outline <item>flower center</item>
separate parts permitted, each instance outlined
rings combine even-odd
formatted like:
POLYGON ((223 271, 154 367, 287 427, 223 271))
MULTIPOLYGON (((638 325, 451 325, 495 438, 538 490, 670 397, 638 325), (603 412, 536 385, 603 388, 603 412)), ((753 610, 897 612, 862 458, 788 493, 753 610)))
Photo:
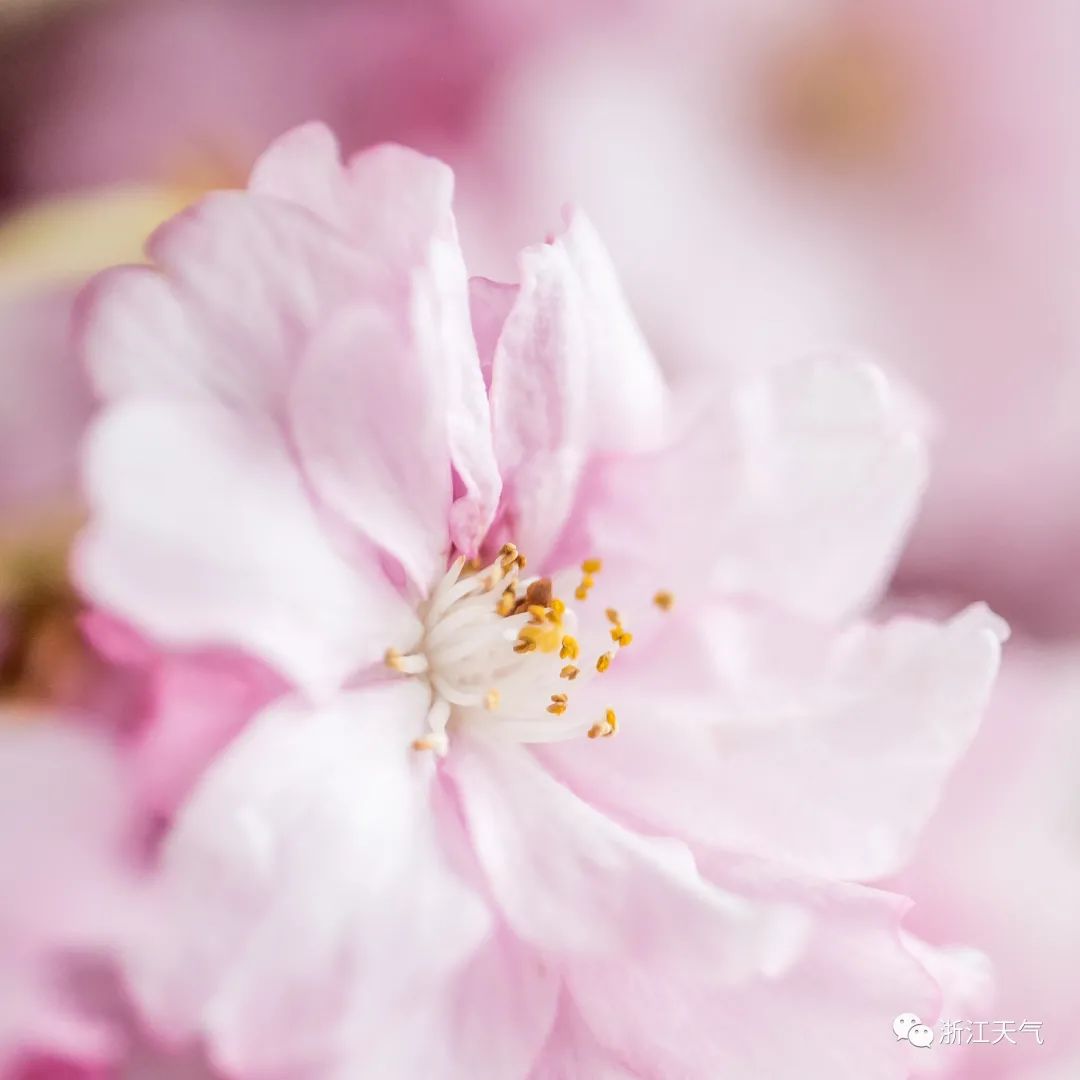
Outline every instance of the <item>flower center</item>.
MULTIPOLYGON (((407 653, 391 648, 386 655, 387 666, 404 675, 424 679, 432 692, 426 734, 414 741, 414 748, 445 754, 449 746, 448 728, 463 724, 482 725, 505 737, 522 742, 556 741, 586 735, 593 738, 613 735, 618 728, 614 710, 607 709, 602 719, 579 717, 571 706, 571 688, 608 669, 617 651, 631 644, 632 636, 623 626, 617 612, 608 608, 607 647, 589 662, 582 662, 578 615, 565 601, 554 595, 551 579, 523 576, 526 560, 513 544, 505 544, 492 564, 482 568, 461 558, 456 559, 420 610, 423 628, 420 638, 407 653)), ((573 595, 584 602, 602 565, 596 558, 582 563, 582 577, 573 595)))

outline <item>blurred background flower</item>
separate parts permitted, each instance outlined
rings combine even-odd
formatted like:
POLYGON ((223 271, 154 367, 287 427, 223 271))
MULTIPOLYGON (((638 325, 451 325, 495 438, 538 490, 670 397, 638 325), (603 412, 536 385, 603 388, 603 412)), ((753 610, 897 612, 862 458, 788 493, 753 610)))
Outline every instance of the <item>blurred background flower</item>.
POLYGON ((1078 324, 1080 129, 1075 122, 1080 61, 1080 8, 1054 0, 1031 9, 998 2, 935 3, 929 0, 801 0, 797 3, 679 0, 594 29, 582 24, 530 51, 488 97, 474 150, 494 176, 503 230, 530 232, 554 201, 569 197, 589 207, 610 244, 655 345, 671 365, 767 362, 809 342, 853 342, 872 351, 912 382, 938 419, 938 449, 929 500, 900 579, 907 588, 959 588, 1045 633, 1080 627, 1080 580, 1072 571, 1080 530, 1080 501, 1068 496, 1080 482, 1080 328, 1078 324))
POLYGON ((131 714, 132 676, 89 651, 78 629, 79 604, 64 575, 65 546, 82 514, 76 492, 77 448, 91 400, 68 339, 72 300, 86 275, 112 262, 136 260, 149 229, 206 188, 241 185, 258 150, 296 121, 325 119, 349 151, 383 138, 404 141, 446 158, 458 172, 463 229, 472 265, 496 278, 509 272, 502 259, 552 222, 567 199, 584 205, 605 238, 650 341, 670 373, 756 369, 815 345, 854 344, 883 360, 921 397, 936 437, 929 497, 894 584, 894 604, 956 605, 986 598, 1017 628, 995 709, 900 887, 916 900, 910 925, 934 943, 965 940, 987 951, 998 970, 999 1007, 1046 1020, 1046 1047, 955 1059, 964 1076, 1058 1076, 1080 1052, 1068 1022, 1080 1000, 1072 925, 1080 866, 1080 650, 1080 198, 1080 7, 1070 0, 1021 5, 1001 0, 716 0, 541 2, 466 0, 6 0, 0 14, 0 697, 44 714, 50 704, 74 705, 96 718, 131 714))

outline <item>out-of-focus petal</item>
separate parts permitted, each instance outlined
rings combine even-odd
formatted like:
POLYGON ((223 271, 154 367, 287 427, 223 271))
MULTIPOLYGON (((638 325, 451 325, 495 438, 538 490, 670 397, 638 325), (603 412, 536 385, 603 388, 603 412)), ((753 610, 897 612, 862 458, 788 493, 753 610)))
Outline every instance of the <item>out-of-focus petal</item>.
POLYGON ((486 278, 474 277, 469 280, 470 311, 474 337, 477 344, 479 360, 486 386, 490 389, 494 356, 499 337, 518 292, 518 285, 493 281, 486 278))
POLYGON ((706 392, 692 405, 672 446, 643 460, 627 459, 612 463, 601 475, 602 490, 588 525, 595 549, 662 569, 673 587, 712 585, 732 594, 753 594, 812 618, 840 620, 871 602, 885 585, 924 482, 926 464, 918 414, 909 401, 867 362, 811 357, 747 381, 731 396, 706 392))
POLYGON ((268 699, 282 691, 277 677, 258 666, 231 655, 201 654, 196 656, 166 655, 156 661, 151 675, 147 714, 130 747, 130 767, 137 781, 141 804, 152 813, 168 820, 182 803, 206 767, 268 699))
MULTIPOLYGON (((996 991, 991 1005, 974 1016, 1042 1022, 1042 1046, 1032 1032, 1013 1036, 1018 1044, 999 1043, 992 1061, 978 1053, 987 1047, 971 1046, 972 1065, 993 1080, 1055 1073, 1068 1078, 1080 1045, 1080 1035, 1072 1021, 1080 995, 1080 972, 1074 959, 1080 952, 1080 929, 1074 914, 1080 906, 1080 726, 1076 725, 1080 695, 1080 657, 1074 644, 1027 640, 1016 635, 1006 647, 999 683, 976 741, 958 768, 914 855, 887 885, 915 899, 909 927, 929 943, 966 942, 985 952, 993 965, 996 991)), ((952 1015, 957 1020, 971 1017, 959 1007, 952 1015)))
POLYGON ((588 1077, 592 1080, 638 1080, 641 1074, 632 1070, 617 1050, 602 1046, 582 1018, 569 994, 564 994, 553 1026, 543 1050, 539 1055, 528 1080, 578 1080, 582 1077, 588 1077))
POLYGON ((112 398, 129 394, 216 399, 238 409, 275 414, 312 329, 333 310, 386 287, 384 272, 337 232, 297 206, 246 193, 215 193, 169 221, 152 236, 146 249, 155 267, 124 267, 106 273, 93 281, 82 298, 79 322, 81 346, 100 394, 112 398))
POLYGON ((33 722, 5 713, 0 728, 0 862, 6 868, 4 889, 0 891, 0 1068, 5 1069, 19 1051, 56 1052, 90 1063, 108 1060, 116 1050, 116 1034, 101 1018, 90 1014, 65 988, 62 962, 73 952, 108 962, 117 953, 122 932, 131 925, 136 909, 133 868, 128 859, 128 788, 114 755, 104 742, 54 721, 33 722))
POLYGON ((484 906, 447 862, 430 804, 434 759, 411 750, 410 742, 421 730, 428 696, 415 684, 400 683, 345 695, 320 713, 288 700, 265 711, 220 755, 186 804, 164 846, 160 882, 168 915, 154 940, 142 942, 130 959, 136 996, 160 1032, 177 1038, 201 1030, 217 1065, 242 1074, 275 1073, 336 1075, 340 1055, 385 1039, 414 1039, 414 1004, 447 983, 482 941, 489 924, 484 906))
POLYGON ((795 899, 812 912, 813 924, 805 950, 791 967, 772 978, 758 978, 731 988, 703 985, 693 968, 669 962, 660 968, 644 966, 633 952, 615 960, 581 964, 571 970, 567 982, 570 995, 595 1039, 634 1076, 751 1077, 856 1076, 870 1080, 906 1080, 921 1051, 896 1041, 890 1026, 895 1015, 910 1010, 931 1021, 939 1014, 940 994, 921 966, 903 947, 897 929, 906 904, 897 898, 856 887, 824 886, 773 878, 726 861, 721 884, 769 902, 795 899))
POLYGON ((234 646, 254 654, 317 694, 332 691, 352 672, 381 656, 394 629, 406 635, 415 618, 369 557, 368 573, 361 573, 333 549, 305 493, 299 475, 269 428, 243 423, 214 405, 139 401, 116 407, 94 431, 88 452, 87 495, 96 515, 76 551, 76 577, 99 604, 130 620, 161 643, 176 647, 234 646))
POLYGON ((78 443, 92 408, 90 388, 70 349, 68 324, 73 295, 72 288, 58 286, 37 292, 0 297, 0 337, 4 353, 0 373, 0 509, 8 516, 68 500, 76 486, 78 443))
MULTIPOLYGON (((503 929, 493 934, 457 975, 436 991, 409 1004, 408 1038, 395 1029, 383 1040, 374 1039, 359 1051, 367 1075, 399 1078, 437 1077, 441 1080, 506 1080, 510 1077, 525 1077, 539 1054, 552 1023, 561 983, 556 969, 503 929)), ((340 1080, 348 1080, 355 1075, 355 1065, 341 1072, 340 1080)))
POLYGON ((1003 630, 1001 622, 977 605, 945 624, 900 617, 881 627, 859 626, 837 635, 817 627, 746 615, 713 616, 704 629, 676 623, 666 651, 649 659, 680 687, 661 705, 641 672, 631 671, 617 738, 602 743, 592 755, 575 754, 573 745, 544 747, 536 752, 564 780, 597 806, 711 848, 762 856, 827 877, 870 881, 902 866, 939 797, 945 780, 973 737, 996 674, 1003 630))
MULTIPOLYGON (((933 946, 909 933, 902 932, 901 939, 906 950, 920 962, 939 988, 942 1002, 940 1012, 942 1019, 960 1021, 992 1015, 995 1011, 995 972, 990 957, 976 949, 963 946, 933 946)), ((915 1074, 919 1078, 964 1076, 964 1065, 980 1063, 971 1056, 979 1052, 979 1047, 953 1045, 948 1055, 924 1055, 915 1074)))

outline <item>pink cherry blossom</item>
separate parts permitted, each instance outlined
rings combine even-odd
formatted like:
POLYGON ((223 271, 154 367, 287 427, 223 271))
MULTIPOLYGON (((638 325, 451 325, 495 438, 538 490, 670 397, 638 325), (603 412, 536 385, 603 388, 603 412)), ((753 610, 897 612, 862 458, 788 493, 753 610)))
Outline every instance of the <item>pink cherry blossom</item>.
POLYGON ((511 1077, 805 1075, 807 1059, 825 1075, 906 1076, 911 1056, 888 1029, 898 1011, 935 1017, 943 988, 898 934, 906 902, 858 883, 898 869, 977 724, 996 666, 1003 625, 981 606, 948 620, 862 621, 891 570, 926 476, 920 414, 865 360, 820 355, 732 383, 668 386, 633 321, 596 233, 578 211, 548 241, 521 252, 517 285, 468 280, 451 211, 452 173, 441 163, 394 145, 378 146, 341 165, 332 135, 315 124, 285 135, 258 161, 247 191, 213 194, 160 229, 147 246, 152 267, 114 269, 94 282, 81 305, 80 336, 104 408, 87 448, 86 487, 93 514, 75 556, 76 577, 99 609, 178 658, 215 650, 265 665, 287 684, 191 778, 157 856, 162 925, 130 944, 127 975, 148 1024, 177 1045, 201 1039, 216 1067, 239 1076, 511 1077))
POLYGON ((0 896, 0 1067, 6 1076, 21 1056, 49 1052, 90 1064, 110 1061, 117 1050, 114 1030, 80 1003, 66 986, 65 972, 71 961, 109 963, 137 915, 131 824, 120 765, 105 742, 60 721, 31 720, 6 708, 0 715, 0 858, 5 869, 5 884, 0 896))

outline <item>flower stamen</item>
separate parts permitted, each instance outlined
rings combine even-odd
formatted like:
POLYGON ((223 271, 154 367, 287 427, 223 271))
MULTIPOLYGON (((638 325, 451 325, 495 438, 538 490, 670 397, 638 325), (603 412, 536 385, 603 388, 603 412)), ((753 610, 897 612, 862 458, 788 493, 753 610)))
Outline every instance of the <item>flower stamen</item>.
POLYGON ((618 723, 616 714, 613 709, 608 708, 605 713, 605 719, 595 724, 588 730, 587 734, 590 739, 603 738, 611 737, 618 732, 618 723))
MULTIPOLYGON (((460 557, 455 559, 419 610, 422 627, 418 641, 408 650, 391 647, 385 653, 386 667, 402 676, 423 678, 431 694, 425 730, 411 745, 441 756, 448 752, 450 729, 463 724, 482 726, 517 741, 538 742, 574 738, 586 733, 593 738, 612 735, 618 726, 610 709, 602 722, 592 725, 573 715, 569 695, 560 689, 569 681, 592 678, 592 672, 579 666, 578 616, 561 597, 555 596, 551 579, 545 577, 521 578, 526 559, 514 544, 506 543, 487 567, 460 557)), ((602 566, 599 559, 586 559, 581 565, 582 577, 574 595, 588 595, 602 566)), ((632 640, 615 608, 607 610, 612 640, 619 649, 632 640)), ((599 673, 609 668, 615 650, 601 654, 595 665, 599 673)))

